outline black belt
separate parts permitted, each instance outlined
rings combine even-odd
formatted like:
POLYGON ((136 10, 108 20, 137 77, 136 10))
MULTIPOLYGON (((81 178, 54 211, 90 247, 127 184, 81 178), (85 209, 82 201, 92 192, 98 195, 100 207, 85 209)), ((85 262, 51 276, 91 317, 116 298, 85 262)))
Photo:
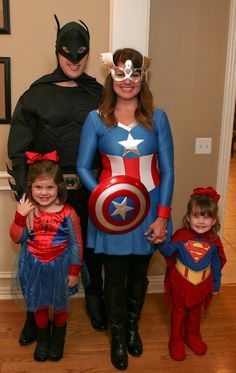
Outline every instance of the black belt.
MULTIPOLYGON (((76 174, 63 174, 64 181, 66 185, 66 189, 69 190, 76 190, 80 189, 83 185, 78 175, 76 174)), ((100 172, 100 169, 96 169, 92 170, 94 176, 97 178, 100 172)))

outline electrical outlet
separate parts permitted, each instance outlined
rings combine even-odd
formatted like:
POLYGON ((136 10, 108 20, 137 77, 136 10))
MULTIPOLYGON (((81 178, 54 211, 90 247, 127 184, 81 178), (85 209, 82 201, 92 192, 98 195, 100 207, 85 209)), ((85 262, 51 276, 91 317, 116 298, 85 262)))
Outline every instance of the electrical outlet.
POLYGON ((195 141, 195 154, 211 154, 212 144, 212 138, 196 138, 195 141))

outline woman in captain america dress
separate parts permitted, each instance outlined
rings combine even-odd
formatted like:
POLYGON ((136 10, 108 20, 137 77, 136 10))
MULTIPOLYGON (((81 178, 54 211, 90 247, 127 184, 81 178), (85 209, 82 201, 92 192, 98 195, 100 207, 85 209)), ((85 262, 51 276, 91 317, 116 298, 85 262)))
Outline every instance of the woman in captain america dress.
POLYGON ((83 249, 80 222, 78 215, 70 205, 64 203, 67 196, 65 183, 57 162, 59 158, 57 152, 53 151, 44 155, 32 152, 26 152, 27 161, 30 165, 27 181, 26 191, 17 207, 15 217, 10 229, 10 235, 13 241, 22 245, 19 257, 17 279, 23 294, 27 310, 34 313, 37 330, 37 343, 34 353, 34 359, 41 362, 47 360, 56 361, 62 359, 66 330, 68 297, 77 291, 78 278, 82 262, 83 249), (33 230, 29 232, 26 228, 26 220, 29 213, 37 207, 38 213, 34 215, 33 230), (49 307, 53 308, 53 326, 49 321, 49 307))
POLYGON ((207 308, 211 299, 212 295, 219 292, 221 279, 221 270, 226 261, 222 243, 217 233, 220 228, 218 216, 218 201, 220 197, 212 187, 204 188, 195 188, 188 203, 187 211, 183 219, 183 228, 178 229, 173 236, 170 242, 163 243, 159 248, 162 254, 166 257, 167 265, 165 284, 167 292, 167 303, 169 303, 169 295, 172 298, 169 349, 170 356, 175 360, 185 360, 185 343, 198 355, 202 355, 206 353, 207 349, 206 343, 202 340, 200 332, 201 310, 203 305, 207 308))
MULTIPOLYGON (((96 253, 102 253, 104 257, 105 283, 105 301, 109 319, 111 334, 111 361, 118 370, 126 369, 128 365, 128 358, 127 351, 133 356, 141 356, 143 349, 142 343, 138 330, 138 325, 148 283, 147 278, 148 266, 157 244, 161 242, 166 238, 166 234, 171 235, 171 223, 170 214, 174 180, 173 147, 171 131, 167 116, 163 110, 154 110, 152 94, 146 80, 146 72, 150 63, 149 59, 133 49, 127 48, 116 51, 113 56, 109 53, 102 54, 103 61, 111 70, 105 82, 104 98, 99 110, 90 112, 83 126, 77 162, 77 171, 84 185, 91 193, 95 190, 98 184, 91 171, 94 155, 98 149, 102 159, 102 170, 99 180, 101 186, 111 177, 122 175, 126 175, 140 181, 147 189, 150 201, 150 207, 146 216, 140 224, 129 231, 121 232, 111 232, 101 229, 89 220, 88 241, 88 247, 94 248, 96 253)), ((131 208, 126 201, 114 214, 120 214, 124 218, 131 208)))

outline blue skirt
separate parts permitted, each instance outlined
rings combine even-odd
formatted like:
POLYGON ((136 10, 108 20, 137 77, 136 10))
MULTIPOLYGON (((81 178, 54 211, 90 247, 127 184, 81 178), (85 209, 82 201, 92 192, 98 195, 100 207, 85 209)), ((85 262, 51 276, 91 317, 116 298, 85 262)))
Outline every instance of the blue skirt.
POLYGON ((18 271, 17 275, 19 284, 25 300, 27 311, 34 312, 40 308, 52 306, 54 310, 59 312, 68 306, 69 296, 78 292, 78 285, 71 288, 68 287, 68 275, 71 264, 70 254, 70 250, 68 247, 65 252, 53 260, 47 263, 41 261, 33 255, 31 253, 28 249, 26 243, 22 247, 19 257, 18 266, 18 271))

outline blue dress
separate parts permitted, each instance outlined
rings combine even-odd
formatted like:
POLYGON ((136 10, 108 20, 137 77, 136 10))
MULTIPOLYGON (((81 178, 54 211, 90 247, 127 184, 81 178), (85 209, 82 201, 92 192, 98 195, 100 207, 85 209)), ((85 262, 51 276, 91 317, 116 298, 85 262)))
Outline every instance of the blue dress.
POLYGON ((28 232, 25 226, 26 218, 17 213, 10 229, 10 235, 14 242, 21 243, 21 248, 18 260, 18 270, 14 290, 20 289, 23 294, 26 307, 28 311, 34 312, 40 308, 52 306, 56 312, 62 310, 68 305, 69 296, 75 294, 78 290, 77 286, 68 288, 68 275, 72 269, 75 271, 74 275, 79 274, 79 270, 82 264, 83 249, 82 244, 82 238, 79 218, 74 210, 70 205, 66 204, 59 212, 52 212, 40 211, 39 215, 34 217, 34 227, 32 231, 28 232))
MULTIPOLYGON (((77 171, 84 186, 91 192, 97 186, 98 182, 92 174, 92 166, 94 157, 97 150, 101 154, 103 168, 99 180, 100 182, 110 176, 127 175, 137 178, 143 183, 149 192, 150 200, 150 209, 145 219, 140 225, 129 232, 120 234, 111 234, 99 229, 89 220, 88 226, 87 247, 94 248, 96 253, 104 253, 110 255, 147 255, 152 254, 156 247, 148 240, 144 234, 152 223, 157 219, 158 206, 170 207, 173 192, 174 176, 174 167, 173 144, 170 126, 167 116, 163 110, 154 110, 153 117, 154 128, 150 131, 140 124, 136 123, 127 126, 120 123, 110 128, 103 123, 98 112, 94 111, 90 112, 86 119, 82 130, 78 157, 77 162, 77 171)), ((172 233, 171 218, 168 221, 168 236, 170 239, 172 233)))

